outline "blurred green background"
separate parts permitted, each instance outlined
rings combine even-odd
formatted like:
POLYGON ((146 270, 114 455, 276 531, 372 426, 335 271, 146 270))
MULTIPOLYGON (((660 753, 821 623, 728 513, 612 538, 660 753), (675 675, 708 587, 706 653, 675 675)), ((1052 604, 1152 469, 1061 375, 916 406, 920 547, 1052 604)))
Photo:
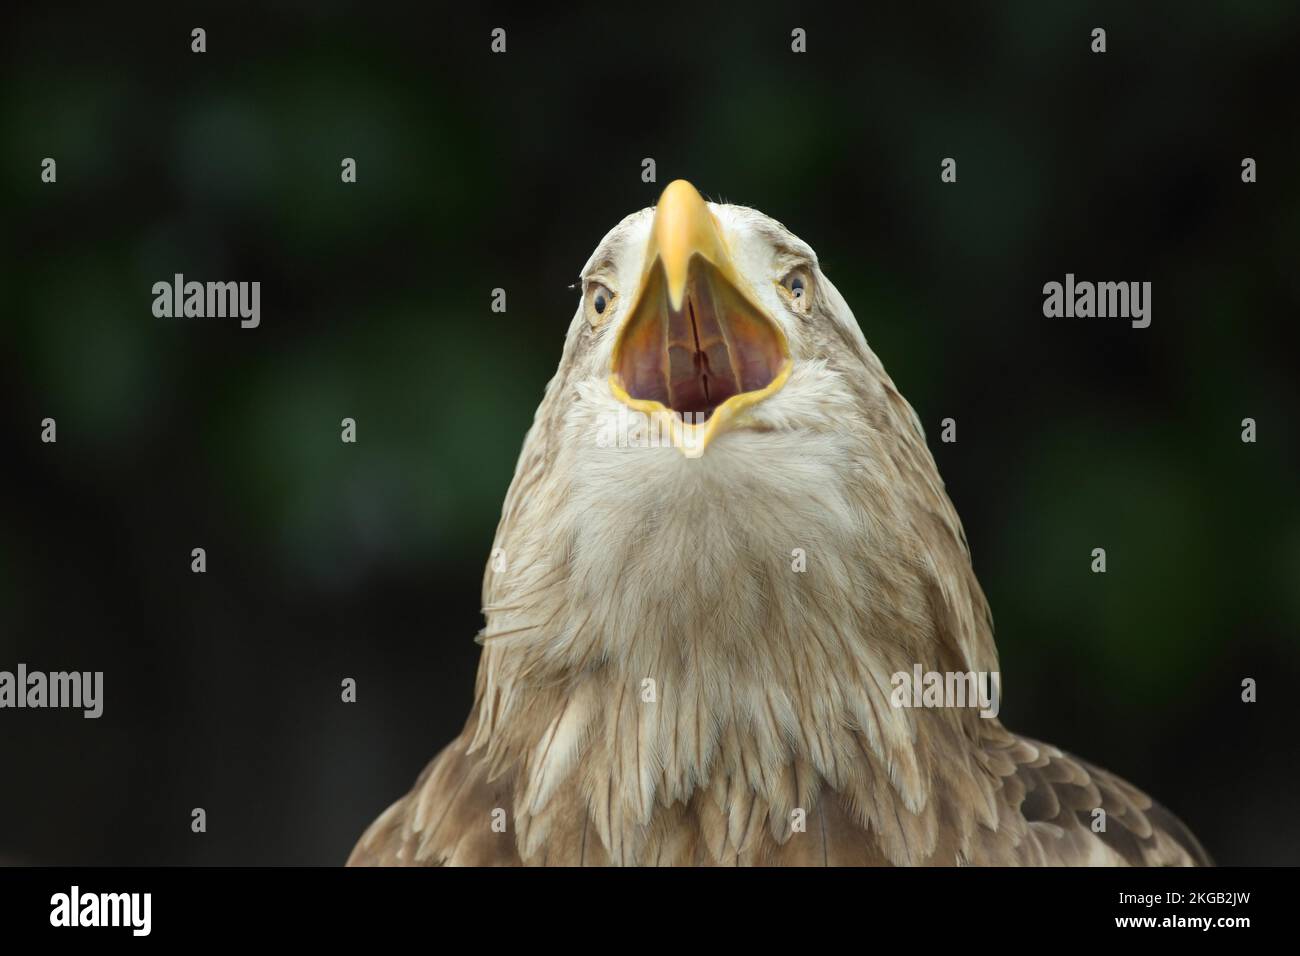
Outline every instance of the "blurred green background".
POLYGON ((1021 0, 978 9, 916 6, 864 13, 764 2, 735 13, 574 6, 564 12, 429 6, 408 12, 328 3, 9 11, 0 92, 2 515, 0 522, 0 666, 106 671, 105 714, 0 712, 0 859, 36 863, 341 863, 365 826, 461 726, 472 695, 481 572, 516 457, 577 301, 568 286, 605 230, 682 176, 711 197, 761 208, 813 245, 899 387, 921 414, 995 614, 1005 693, 1003 721, 1127 776, 1183 817, 1222 864, 1300 862, 1294 693, 1300 674, 1300 510, 1297 506, 1297 102, 1300 20, 1294 4, 1041 4, 1021 0), (1083 279, 1152 281, 1153 325, 1140 331, 1121 320, 1043 318, 1041 285, 1069 272, 1083 279), (198 280, 260 280, 262 321, 154 319, 150 286, 179 272, 198 280), (506 56, 487 51, 493 26, 509 30, 506 56), (1239 703, 1242 678, 1260 681, 1260 703, 1239 703), (190 574, 190 548, 207 548, 208 574, 190 574), (339 702, 340 679, 358 679, 359 703, 339 702), (1088 52, 1092 27, 1108 29, 1108 53, 1088 52), (958 184, 940 184, 939 161, 957 158, 958 184), (1257 158, 1259 183, 1240 182, 1241 157, 1257 158), (208 834, 190 833, 190 808, 207 809, 208 834), (1108 574, 1089 573, 1092 548, 1107 548, 1108 574), (338 441, 343 416, 357 419, 359 443, 338 441), (957 419, 958 443, 939 444, 940 420, 957 419), (58 419, 58 444, 39 443, 44 417, 58 419), (793 27, 808 30, 808 54, 789 52, 793 27), (58 160, 58 184, 39 182, 43 157, 58 160), (340 183, 341 158, 357 159, 358 183, 340 183), (208 53, 189 52, 194 26, 206 28, 208 53), (659 183, 641 182, 641 158, 656 159, 659 183), (1239 441, 1245 416, 1258 420, 1258 443, 1239 441), (488 309, 496 286, 508 291, 506 314, 488 309))

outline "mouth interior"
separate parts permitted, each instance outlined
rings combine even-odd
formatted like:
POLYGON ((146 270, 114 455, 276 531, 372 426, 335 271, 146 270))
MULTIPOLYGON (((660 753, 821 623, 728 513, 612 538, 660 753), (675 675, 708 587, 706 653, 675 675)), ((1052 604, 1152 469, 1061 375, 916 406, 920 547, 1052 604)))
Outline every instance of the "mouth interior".
POLYGON ((698 256, 692 260, 680 309, 671 308, 661 263, 656 263, 647 277, 642 298, 623 331, 615 361, 615 372, 628 395, 633 399, 659 402, 687 422, 704 423, 720 405, 736 395, 764 389, 778 376, 787 361, 781 336, 777 328, 706 261, 698 256))

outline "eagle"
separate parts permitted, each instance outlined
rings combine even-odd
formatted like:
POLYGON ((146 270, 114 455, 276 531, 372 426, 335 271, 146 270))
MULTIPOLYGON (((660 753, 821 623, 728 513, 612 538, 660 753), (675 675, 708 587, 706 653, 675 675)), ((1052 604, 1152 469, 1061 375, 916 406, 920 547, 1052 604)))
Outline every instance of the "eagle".
POLYGON ((938 699, 935 706, 900 706, 899 674, 997 675, 991 611, 975 575, 964 530, 941 481, 918 417, 891 380, 809 245, 754 208, 705 201, 693 185, 680 179, 667 186, 656 205, 627 216, 604 237, 580 273, 581 299, 509 487, 483 583, 481 653, 472 708, 463 730, 359 839, 348 865, 1209 865, 1207 852, 1177 818, 1127 781, 1050 745, 1011 733, 988 709, 938 699))

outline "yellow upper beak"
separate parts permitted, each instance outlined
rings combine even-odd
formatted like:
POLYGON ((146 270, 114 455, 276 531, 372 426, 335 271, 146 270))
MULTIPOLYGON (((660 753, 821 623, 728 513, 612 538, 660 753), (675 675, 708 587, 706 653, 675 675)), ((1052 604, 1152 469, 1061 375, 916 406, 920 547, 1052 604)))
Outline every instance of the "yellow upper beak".
POLYGON ((666 187, 657 206, 646 254, 642 280, 643 285, 657 258, 663 264, 670 304, 675 309, 680 309, 685 292, 691 257, 697 254, 734 280, 734 267, 714 218, 702 197, 692 184, 684 180, 675 180, 666 187))
POLYGON ((667 185, 656 207, 639 286, 614 348, 610 382, 614 394, 629 406, 647 414, 687 457, 700 457, 708 444, 746 409, 781 389, 792 369, 788 344, 780 326, 759 306, 736 267, 717 222, 699 192, 688 181, 677 180, 667 185))

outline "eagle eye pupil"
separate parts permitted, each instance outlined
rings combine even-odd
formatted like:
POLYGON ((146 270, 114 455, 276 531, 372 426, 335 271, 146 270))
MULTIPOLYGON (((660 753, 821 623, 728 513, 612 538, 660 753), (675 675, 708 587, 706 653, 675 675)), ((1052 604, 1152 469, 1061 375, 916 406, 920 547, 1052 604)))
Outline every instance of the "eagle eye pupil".
POLYGON ((795 275, 790 282, 790 290, 793 296, 797 298, 802 297, 804 290, 804 283, 801 277, 795 275))
POLYGON ((607 301, 604 293, 598 292, 595 297, 594 302, 595 311, 599 314, 603 314, 607 305, 607 301))

